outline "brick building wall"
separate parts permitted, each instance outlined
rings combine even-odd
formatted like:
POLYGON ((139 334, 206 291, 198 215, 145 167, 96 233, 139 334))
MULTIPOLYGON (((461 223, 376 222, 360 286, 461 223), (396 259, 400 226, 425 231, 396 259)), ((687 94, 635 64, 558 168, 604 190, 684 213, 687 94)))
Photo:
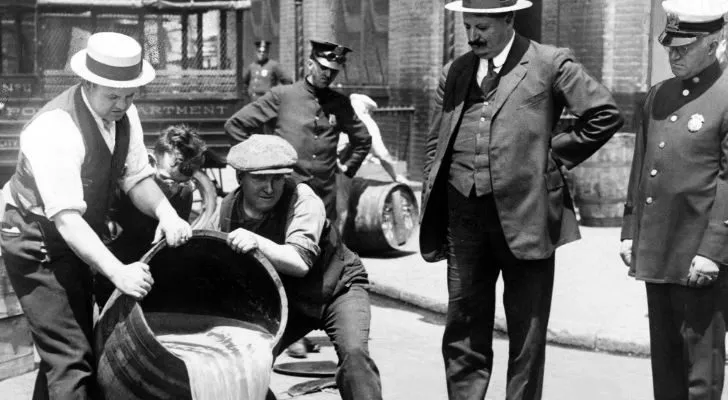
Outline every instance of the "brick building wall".
POLYGON ((655 39, 650 35, 650 18, 652 7, 651 0, 544 0, 542 16, 542 42, 572 49, 578 61, 582 63, 589 72, 612 91, 626 119, 624 131, 633 132, 639 119, 635 112, 649 86, 648 82, 650 66, 650 41, 655 39))
POLYGON ((434 95, 442 66, 444 31, 444 9, 442 0, 397 0, 390 3, 389 58, 389 83, 393 102, 397 104, 406 104, 415 106, 414 125, 410 145, 410 154, 408 166, 408 175, 415 179, 421 179, 424 156, 424 144, 431 117, 435 108, 434 95))

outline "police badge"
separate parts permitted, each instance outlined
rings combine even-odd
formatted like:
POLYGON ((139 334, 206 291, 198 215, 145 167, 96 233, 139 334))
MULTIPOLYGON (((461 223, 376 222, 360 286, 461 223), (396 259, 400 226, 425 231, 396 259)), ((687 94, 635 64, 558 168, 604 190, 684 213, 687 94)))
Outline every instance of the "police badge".
POLYGON ((261 72, 261 74, 264 78, 265 77, 267 76, 269 71, 265 69, 264 68, 261 72))
POLYGON ((705 121, 704 117, 700 114, 693 114, 690 118, 688 122, 688 130, 693 133, 696 132, 702 128, 703 124, 705 121))
POLYGON ((336 115, 332 113, 328 116, 329 124, 332 126, 336 126, 337 124, 337 122, 336 115))

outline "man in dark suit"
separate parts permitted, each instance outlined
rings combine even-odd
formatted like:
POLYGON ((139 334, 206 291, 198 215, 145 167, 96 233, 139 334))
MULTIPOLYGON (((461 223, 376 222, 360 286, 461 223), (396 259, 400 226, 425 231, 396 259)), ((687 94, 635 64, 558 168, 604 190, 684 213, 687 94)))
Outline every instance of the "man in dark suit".
POLYGON ((442 347, 449 399, 481 399, 485 396, 492 368, 492 336, 495 302, 495 284, 502 271, 505 287, 504 300, 510 344, 507 399, 540 399, 544 372, 546 335, 553 285, 555 247, 580 238, 571 198, 559 167, 572 168, 593 154, 621 127, 623 121, 610 93, 575 62, 570 51, 539 44, 519 36, 513 29, 514 11, 530 7, 532 3, 522 0, 465 0, 448 3, 445 8, 462 12, 471 51, 445 66, 437 91, 437 109, 426 144, 420 239, 422 258, 431 262, 447 258, 449 303, 442 347), (575 130, 557 134, 553 131, 565 106, 579 118, 575 130))
POLYGON ((692 0, 669 0, 662 3, 667 15, 667 25, 659 40, 669 54, 669 61, 674 77, 651 87, 643 108, 643 125, 637 135, 623 222, 621 255, 632 276, 646 283, 651 349, 654 399, 719 399, 723 388, 725 359, 726 309, 728 304, 728 217, 728 76, 722 70, 716 55, 728 5, 721 1, 696 3, 692 0))

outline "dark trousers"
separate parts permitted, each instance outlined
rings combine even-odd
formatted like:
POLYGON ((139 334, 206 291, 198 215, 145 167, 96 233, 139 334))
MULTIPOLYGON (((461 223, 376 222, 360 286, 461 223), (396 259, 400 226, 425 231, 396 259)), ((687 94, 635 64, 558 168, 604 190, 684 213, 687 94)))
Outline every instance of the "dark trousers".
POLYGON ((32 399, 89 399, 95 384, 93 369, 94 362, 91 343, 93 323, 92 277, 90 269, 74 255, 62 256, 50 262, 43 263, 15 256, 5 252, 3 256, 10 281, 20 301, 24 313, 29 322, 33 339, 41 359, 32 399))
POLYGON ((491 375, 493 360, 492 346, 495 308, 495 288, 498 277, 502 273, 504 284, 504 304, 508 329, 509 347, 506 399, 540 399, 542 394, 547 326, 550 312, 554 275, 554 256, 541 260, 519 260, 511 253, 503 233, 492 196, 465 197, 448 184, 448 228, 447 237, 449 249, 447 273, 449 300, 442 349, 445 365, 449 400, 482 400, 486 393, 491 375))
POLYGON ((646 284, 651 342, 651 355, 654 395, 656 400, 720 400, 724 382, 726 325, 725 320, 728 297, 728 272, 722 268, 718 279, 711 287, 701 288, 694 288, 673 284, 646 284))
POLYGON ((366 289, 358 284, 354 284, 345 292, 335 298, 324 310, 322 319, 318 320, 305 316, 290 308, 288 323, 280 342, 274 351, 277 356, 292 343, 301 338, 311 331, 317 329, 323 329, 334 345, 339 361, 336 377, 336 382, 343 400, 382 400, 381 383, 377 366, 369 355, 368 345, 371 315, 369 295, 366 289))

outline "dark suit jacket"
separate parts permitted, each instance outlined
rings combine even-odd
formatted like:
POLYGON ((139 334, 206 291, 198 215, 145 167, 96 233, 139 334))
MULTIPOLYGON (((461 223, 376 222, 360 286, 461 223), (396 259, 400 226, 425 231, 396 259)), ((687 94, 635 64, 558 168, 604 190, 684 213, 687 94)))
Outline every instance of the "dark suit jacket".
MULTIPOLYGON (((516 34, 512 48, 502 69, 494 102, 495 110, 491 126, 489 153, 493 194, 504 234, 512 252, 518 259, 542 259, 551 256, 555 248, 580 237, 571 199, 559 166, 572 168, 593 154, 622 126, 623 120, 609 91, 586 72, 569 51, 533 42, 516 34), (565 106, 579 119, 575 130, 561 133, 553 132, 565 106)), ((426 143, 420 237, 420 247, 423 258, 428 261, 437 261, 445 258, 446 250, 447 209, 446 196, 451 147, 463 115, 464 100, 480 60, 474 53, 469 52, 444 67, 436 94, 437 108, 426 143)))

